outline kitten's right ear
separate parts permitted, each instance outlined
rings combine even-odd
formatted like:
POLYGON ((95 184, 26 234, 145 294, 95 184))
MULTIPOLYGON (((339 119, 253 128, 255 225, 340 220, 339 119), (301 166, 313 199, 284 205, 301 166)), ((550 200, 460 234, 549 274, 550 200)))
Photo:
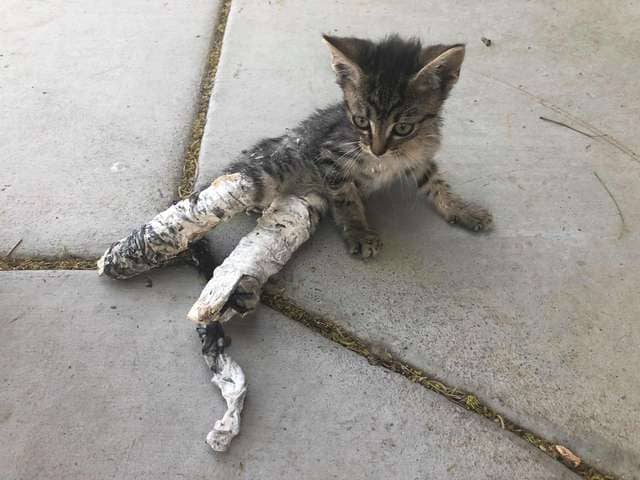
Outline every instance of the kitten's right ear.
POLYGON ((338 37, 323 35, 323 39, 329 48, 332 56, 332 68, 336 73, 338 82, 342 87, 347 81, 351 81, 355 86, 363 77, 363 73, 356 60, 360 51, 366 47, 366 41, 354 38, 338 37))

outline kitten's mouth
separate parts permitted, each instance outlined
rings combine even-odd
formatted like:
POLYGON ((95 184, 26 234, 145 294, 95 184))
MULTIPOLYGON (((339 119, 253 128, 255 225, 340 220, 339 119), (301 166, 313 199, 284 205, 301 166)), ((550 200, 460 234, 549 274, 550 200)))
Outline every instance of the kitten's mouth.
POLYGON ((379 155, 374 153, 368 145, 363 145, 362 148, 365 152, 374 158, 380 161, 382 161, 390 159, 396 156, 397 152, 397 150, 387 149, 384 153, 380 154, 379 155))

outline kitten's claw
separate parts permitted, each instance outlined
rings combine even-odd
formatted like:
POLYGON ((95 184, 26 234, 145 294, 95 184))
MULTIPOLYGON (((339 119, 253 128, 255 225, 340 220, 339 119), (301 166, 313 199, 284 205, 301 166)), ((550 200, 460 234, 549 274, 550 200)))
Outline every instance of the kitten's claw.
POLYGON ((350 253, 355 256, 359 257, 363 259, 372 258, 377 255, 383 244, 379 237, 375 232, 367 231, 356 236, 355 234, 347 239, 347 243, 350 253))
POLYGON ((451 224, 457 224, 465 228, 475 232, 488 231, 492 229, 493 225, 493 216, 488 210, 472 203, 461 203, 452 208, 446 219, 451 224))

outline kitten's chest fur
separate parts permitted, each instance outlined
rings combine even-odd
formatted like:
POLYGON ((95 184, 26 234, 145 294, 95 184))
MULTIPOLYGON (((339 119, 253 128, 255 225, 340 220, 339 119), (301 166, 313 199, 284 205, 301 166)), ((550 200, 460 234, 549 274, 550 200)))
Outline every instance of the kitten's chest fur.
POLYGON ((440 145, 436 140, 426 143, 416 139, 416 142, 405 145, 403 149, 396 152, 389 152, 379 158, 363 151, 360 156, 361 160, 357 168, 352 173, 354 182, 363 195, 367 196, 378 190, 385 188, 400 178, 406 177, 411 181, 415 180, 422 174, 428 161, 432 159, 440 145))
POLYGON ((393 183, 396 179, 400 177, 406 169, 402 165, 405 161, 399 162, 395 158, 390 161, 386 161, 382 158, 377 158, 364 152, 361 166, 354 174, 354 182, 358 187, 362 194, 366 196, 393 183))

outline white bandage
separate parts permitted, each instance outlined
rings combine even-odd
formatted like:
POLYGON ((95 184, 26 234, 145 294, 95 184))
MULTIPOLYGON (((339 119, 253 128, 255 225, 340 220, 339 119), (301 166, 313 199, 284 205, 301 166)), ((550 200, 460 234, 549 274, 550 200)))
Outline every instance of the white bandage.
POLYGON ((236 214, 252 207, 255 187, 252 181, 238 173, 220 176, 208 188, 181 201, 154 217, 150 222, 135 230, 131 234, 112 245, 97 262, 98 273, 120 279, 129 278, 160 265, 188 248, 190 243, 200 238, 219 223, 227 220, 236 214))
MULTIPOLYGON (((268 279, 282 268, 296 251, 313 233, 327 205, 326 201, 316 193, 303 196, 290 195, 276 198, 258 221, 253 231, 242 239, 228 258, 218 268, 187 315, 194 322, 205 324, 214 321, 226 321, 239 312, 232 309, 222 310, 243 277, 251 277, 258 291, 268 279)), ((177 203, 109 248, 98 262, 98 273, 120 279, 128 278, 160 265, 188 248, 190 243, 200 238, 219 223, 240 212, 254 207, 255 185, 250 179, 238 173, 219 177, 205 190, 177 203)), ((227 409, 223 417, 215 423, 206 440, 214 451, 227 451, 231 441, 240 432, 240 417, 247 389, 244 373, 238 364, 226 353, 219 353, 214 357, 204 354, 209 367, 215 366, 212 381, 220 390, 227 404, 227 409)))
POLYGON ((231 311, 223 312, 223 308, 243 276, 253 277, 261 287, 271 275, 276 273, 283 267, 293 254, 314 232, 320 217, 326 206, 326 201, 318 195, 312 194, 304 197, 293 196, 278 197, 263 214, 253 231, 243 238, 234 250, 214 272, 212 279, 207 283, 200 296, 187 315, 189 319, 197 323, 205 324, 214 321, 227 321, 237 312, 231 311))
MULTIPOLYGON (((232 439, 240 433, 240 415, 244 405, 247 388, 245 376, 240 366, 226 353, 217 354, 215 361, 217 369, 213 376, 211 381, 220 389, 221 393, 227 404, 227 409, 222 418, 216 421, 213 428, 208 434, 206 438, 206 442, 213 450, 222 452, 228 449, 232 439)), ((212 365, 205 354, 205 359, 210 366, 212 365)))

